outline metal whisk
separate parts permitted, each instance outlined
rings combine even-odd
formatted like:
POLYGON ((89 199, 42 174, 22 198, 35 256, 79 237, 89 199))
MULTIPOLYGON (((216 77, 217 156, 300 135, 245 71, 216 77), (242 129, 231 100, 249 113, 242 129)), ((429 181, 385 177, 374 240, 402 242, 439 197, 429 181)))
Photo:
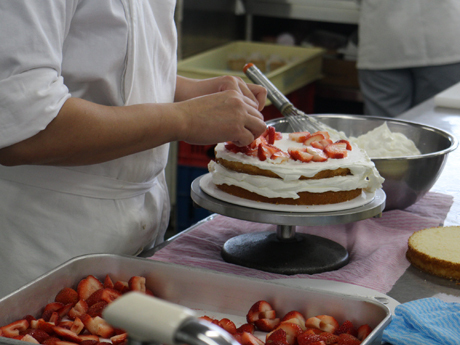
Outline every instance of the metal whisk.
POLYGON ((268 92, 268 97, 277 109, 279 109, 282 114, 288 121, 294 132, 300 132, 307 131, 312 133, 317 131, 328 130, 327 126, 296 108, 271 82, 254 64, 248 63, 243 70, 250 80, 255 83, 265 87, 268 92))

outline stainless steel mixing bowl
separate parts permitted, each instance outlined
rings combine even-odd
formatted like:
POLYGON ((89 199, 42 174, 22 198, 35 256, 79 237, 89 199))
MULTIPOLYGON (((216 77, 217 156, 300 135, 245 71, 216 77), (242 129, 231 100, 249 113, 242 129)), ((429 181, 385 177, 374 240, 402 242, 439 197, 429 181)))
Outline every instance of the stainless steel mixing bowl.
MULTIPOLYGON (((386 122, 391 131, 401 133, 413 141, 422 154, 417 156, 390 158, 378 158, 372 159, 381 175, 386 180, 383 184, 383 189, 387 197, 385 210, 398 209, 404 209, 415 203, 429 191, 435 183, 443 170, 448 154, 457 148, 459 142, 453 135, 443 130, 418 123, 391 118, 370 116, 352 115, 331 115, 314 115, 317 119, 338 130, 342 131, 348 136, 356 137, 366 133, 386 122)), ((280 118, 266 122, 281 132, 288 132, 293 131, 286 119, 280 118)))

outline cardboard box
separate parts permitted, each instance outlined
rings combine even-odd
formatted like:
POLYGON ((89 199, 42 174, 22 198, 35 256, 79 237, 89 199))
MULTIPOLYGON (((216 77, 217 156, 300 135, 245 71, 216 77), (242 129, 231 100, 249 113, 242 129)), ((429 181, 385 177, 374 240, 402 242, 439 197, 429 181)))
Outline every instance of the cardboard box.
POLYGON ((319 84, 324 85, 336 86, 343 87, 355 88, 359 89, 358 72, 356 66, 356 61, 351 61, 335 58, 324 58, 322 64, 322 73, 324 77, 319 81, 319 84))

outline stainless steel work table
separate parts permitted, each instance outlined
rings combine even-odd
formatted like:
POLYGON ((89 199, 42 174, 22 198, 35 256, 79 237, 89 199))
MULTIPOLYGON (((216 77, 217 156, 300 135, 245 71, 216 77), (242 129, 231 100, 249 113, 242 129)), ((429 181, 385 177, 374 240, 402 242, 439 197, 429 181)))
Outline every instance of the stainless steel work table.
MULTIPOLYGON (((438 293, 443 293, 451 295, 460 296, 460 284, 456 282, 430 275, 410 266, 394 285, 387 295, 402 303, 426 297, 430 297, 438 293)), ((450 132, 456 136, 460 136, 460 110, 456 110, 436 107, 433 99, 430 99, 398 117, 405 120, 426 124, 443 129, 450 132)), ((446 218, 444 225, 448 226, 460 224, 460 148, 449 154, 445 167, 441 175, 431 191, 446 194, 452 195, 454 199, 453 204, 446 218)), ((195 228, 198 224, 187 229, 166 241, 161 245, 150 251, 141 256, 150 257, 157 251, 170 243, 180 236, 195 228)), ((206 219, 201 222, 206 222, 206 219)))
MULTIPOLYGON (((388 295, 402 303, 409 301, 426 297, 430 297, 438 293, 444 293, 457 296, 460 296, 460 283, 436 277, 420 271, 411 265, 404 274, 396 283, 388 295)), ((458 138, 460 137, 460 110, 437 107, 435 105, 434 99, 430 99, 401 115, 399 118, 406 120, 425 124, 443 129, 453 134, 458 138)), ((431 191, 452 195, 455 198, 444 224, 446 226, 460 226, 460 149, 457 149, 449 154, 444 170, 431 191)))

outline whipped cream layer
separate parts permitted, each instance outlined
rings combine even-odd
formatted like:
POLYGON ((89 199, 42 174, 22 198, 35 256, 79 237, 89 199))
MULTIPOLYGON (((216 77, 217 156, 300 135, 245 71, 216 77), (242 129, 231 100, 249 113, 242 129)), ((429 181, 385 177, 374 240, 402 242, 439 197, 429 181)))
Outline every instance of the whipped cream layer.
POLYGON ((371 158, 390 158, 420 155, 421 153, 413 141, 409 139, 402 133, 391 132, 386 121, 384 124, 360 136, 347 138, 351 142, 357 144, 360 148, 364 149, 371 158))
MULTIPOLYGON (((248 156, 242 153, 234 153, 226 150, 224 144, 220 142, 215 149, 216 157, 231 161, 239 162, 255 166, 261 169, 272 171, 280 177, 279 179, 240 173, 229 170, 213 161, 207 166, 212 174, 213 183, 218 184, 234 185, 269 198, 278 197, 298 199, 298 192, 322 193, 328 191, 347 191, 359 188, 372 192, 381 187, 384 180, 377 171, 374 164, 363 150, 352 143, 352 150, 348 152, 348 157, 341 159, 329 159, 324 162, 310 162, 306 163, 290 159, 286 162, 280 163, 275 160, 268 159, 262 162, 256 157, 248 156), (300 176, 311 177, 324 170, 334 170, 339 168, 348 168, 352 175, 340 176, 316 180, 299 180, 300 176)), ((289 147, 303 147, 302 143, 294 142, 288 138, 288 133, 283 133, 283 139, 276 141, 274 145, 287 153, 289 147)))

